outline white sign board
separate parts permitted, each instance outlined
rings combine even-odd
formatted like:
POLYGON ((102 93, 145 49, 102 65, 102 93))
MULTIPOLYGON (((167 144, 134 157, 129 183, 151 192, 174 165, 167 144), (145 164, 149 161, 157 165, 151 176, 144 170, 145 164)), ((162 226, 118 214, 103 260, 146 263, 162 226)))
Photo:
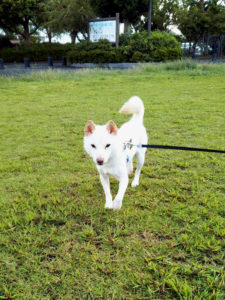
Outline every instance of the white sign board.
POLYGON ((105 20, 107 21, 103 21, 91 22, 89 23, 90 29, 89 28, 90 41, 95 42, 96 42, 100 39, 106 39, 113 43, 117 42, 116 41, 116 20, 105 20))

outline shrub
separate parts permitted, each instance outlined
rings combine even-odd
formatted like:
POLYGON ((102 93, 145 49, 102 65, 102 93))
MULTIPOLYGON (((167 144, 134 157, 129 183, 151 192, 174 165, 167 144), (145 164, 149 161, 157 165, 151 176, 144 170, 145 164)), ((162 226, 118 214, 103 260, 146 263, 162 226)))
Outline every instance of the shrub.
POLYGON ((133 51, 139 51, 143 53, 147 53, 148 55, 150 48, 149 42, 148 40, 148 36, 146 31, 139 33, 134 33, 132 37, 129 42, 129 44, 132 48, 133 51))
MULTIPOLYGON (((79 55, 77 52, 82 52, 80 55, 81 59, 85 61, 90 59, 89 51, 95 51, 92 54, 94 60, 101 62, 104 57, 109 61, 109 55, 113 57, 115 49, 109 41, 105 40, 100 40, 99 42, 95 43, 88 41, 83 41, 78 44, 73 45, 71 44, 61 45, 63 44, 50 44, 46 43, 42 44, 35 44, 28 46, 23 45, 18 48, 20 49, 12 48, 5 48, 0 51, 0 57, 6 62, 23 62, 25 57, 29 58, 31 62, 46 61, 50 55, 54 60, 61 60, 62 56, 67 56, 67 53, 73 50, 77 54, 74 54, 78 59, 79 55), (84 54, 86 54, 88 58, 84 59, 84 54), (107 56, 106 51, 108 51, 111 53, 107 56), (102 51, 102 60, 101 55, 99 51, 102 51)), ((113 59, 115 62, 116 58, 113 59)))
POLYGON ((41 61, 46 61, 49 56, 50 56, 55 60, 61 60, 62 56, 64 56, 67 52, 73 48, 73 45, 49 44, 32 44, 34 45, 26 46, 20 46, 19 49, 13 48, 5 48, 1 50, 0 51, 0 58, 1 58, 6 62, 23 62, 25 57, 29 57, 30 61, 36 62, 41 61))
POLYGON ((101 40, 97 42, 83 41, 80 43, 75 45, 74 49, 68 52, 67 54, 69 62, 78 63, 94 63, 98 64, 107 63, 119 62, 126 61, 126 57, 120 49, 113 47, 111 43, 107 40, 101 40))
POLYGON ((177 41, 175 37, 167 33, 158 31, 153 31, 149 37, 146 32, 136 33, 131 36, 126 36, 122 37, 122 51, 127 57, 130 61, 163 61, 179 59, 183 56, 183 52, 181 49, 181 44, 177 41))
POLYGON ((130 33, 122 33, 124 34, 120 34, 119 37, 119 44, 120 46, 124 46, 128 45, 130 40, 132 36, 132 34, 130 33))
POLYGON ((181 48, 181 44, 178 42, 174 36, 168 33, 159 31, 154 31, 148 38, 150 45, 150 50, 153 51, 158 49, 171 48, 181 48))
POLYGON ((167 61, 178 60, 176 59, 181 59, 183 55, 183 53, 182 49, 176 48, 160 48, 162 49, 157 49, 151 52, 150 59, 152 61, 158 62, 163 61, 163 62, 167 61))
POLYGON ((98 64, 107 63, 120 62, 125 61, 123 56, 120 50, 118 49, 113 49, 109 51, 102 50, 98 49, 93 49, 95 50, 85 51, 78 51, 76 50, 68 52, 68 60, 72 63, 94 63, 98 64))
POLYGON ((79 43, 75 45, 74 44, 74 49, 78 50, 79 51, 85 51, 98 50, 96 49, 105 51, 114 49, 114 48, 111 43, 107 40, 106 39, 102 39, 97 42, 93 42, 86 40, 79 43))
POLYGON ((150 55, 145 53, 143 53, 139 51, 135 51, 132 56, 130 60, 132 62, 149 62, 150 60, 150 55))
POLYGON ((180 44, 175 37, 165 32, 155 31, 149 37, 146 32, 130 34, 125 34, 119 37, 122 44, 117 50, 108 40, 101 40, 98 42, 83 41, 74 45, 68 44, 64 45, 58 44, 35 44, 28 46, 20 46, 19 49, 11 48, 5 48, 0 50, 0 57, 6 62, 23 62, 25 57, 29 58, 31 62, 46 61, 50 55, 55 60, 61 60, 62 56, 66 56, 70 62, 78 62, 80 63, 85 62, 96 63, 123 62, 166 61, 180 59, 183 55, 180 44))

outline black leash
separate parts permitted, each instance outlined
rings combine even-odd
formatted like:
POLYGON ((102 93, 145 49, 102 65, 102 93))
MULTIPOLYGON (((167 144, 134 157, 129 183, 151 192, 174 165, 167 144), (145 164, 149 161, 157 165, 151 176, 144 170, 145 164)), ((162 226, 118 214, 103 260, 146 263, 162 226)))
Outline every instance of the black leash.
POLYGON ((202 148, 185 147, 179 146, 175 146, 161 145, 157 145, 151 144, 153 145, 142 144, 141 147, 146 148, 160 149, 175 150, 190 151, 207 152, 217 153, 221 153, 225 154, 225 151, 223 150, 206 149, 202 148))

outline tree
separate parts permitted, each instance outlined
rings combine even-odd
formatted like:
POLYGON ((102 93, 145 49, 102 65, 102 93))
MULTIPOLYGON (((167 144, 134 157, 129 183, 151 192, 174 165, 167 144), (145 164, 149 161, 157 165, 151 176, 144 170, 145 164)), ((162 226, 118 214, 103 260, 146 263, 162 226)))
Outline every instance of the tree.
MULTIPOLYGON (((152 30, 168 31, 167 30, 169 25, 173 24, 173 17, 178 7, 178 0, 153 0, 152 21, 152 30)), ((142 24, 140 24, 139 30, 141 30, 141 26, 142 27, 147 30, 147 13, 143 15, 146 17, 142 20, 142 24)))
POLYGON ((224 8, 220 5, 220 1, 216 0, 197 0, 193 1, 189 0, 183 0, 178 10, 177 11, 175 21, 179 29, 189 42, 193 42, 193 53, 195 53, 196 44, 205 36, 209 36, 209 34, 216 35, 221 34, 225 32, 225 13, 224 8))
POLYGON ((153 20, 152 29, 154 30, 167 31, 169 25, 173 24, 173 17, 175 13, 177 10, 179 1, 177 0, 153 0, 153 20))
POLYGON ((218 1, 214 0, 210 6, 208 7, 208 11, 207 11, 209 19, 210 19, 209 33, 220 36, 221 35, 225 34, 225 7, 221 5, 220 6, 220 1, 218 1))
POLYGON ((44 10, 45 5, 47 1, 35 0, 0 0, 0 27, 6 32, 10 34, 16 34, 23 38, 26 44, 29 45, 31 36, 37 32, 40 27, 41 21, 41 16, 44 10))
POLYGON ((78 38, 78 33, 82 33, 85 38, 87 36, 88 28, 88 23, 90 19, 94 17, 94 13, 92 8, 88 0, 63 0, 61 1, 55 1, 54 5, 48 14, 48 26, 53 29, 53 31, 58 33, 69 32, 71 36, 72 43, 75 43, 76 38, 78 38))
POLYGON ((209 7, 208 12, 209 17, 211 21, 210 24, 209 30, 209 34, 214 35, 214 41, 212 45, 214 49, 213 50, 218 53, 218 55, 222 56, 223 52, 223 43, 225 31, 225 7, 220 5, 220 1, 215 1, 214 4, 209 7))
POLYGON ((193 42, 193 50, 192 48, 193 53, 195 53, 196 45, 197 43, 203 35, 207 30, 208 24, 205 13, 204 8, 202 5, 202 2, 198 1, 193 1, 192 3, 189 1, 183 1, 182 6, 178 9, 176 17, 176 22, 178 26, 179 30, 180 30, 187 40, 189 42, 193 42))
POLYGON ((51 43, 53 35, 57 35, 58 34, 56 26, 53 25, 55 24, 50 24, 49 21, 49 12, 53 10, 54 9, 55 1, 56 0, 48 0, 45 5, 45 7, 44 11, 41 16, 42 24, 40 29, 45 30, 48 37, 49 43, 51 43))
POLYGON ((117 14, 115 13, 120 13, 120 20, 125 23, 125 32, 127 32, 130 24, 134 25, 138 23, 139 22, 142 15, 148 11, 148 0, 110 0, 91 0, 91 3, 95 10, 97 15, 101 17, 113 17, 117 14))

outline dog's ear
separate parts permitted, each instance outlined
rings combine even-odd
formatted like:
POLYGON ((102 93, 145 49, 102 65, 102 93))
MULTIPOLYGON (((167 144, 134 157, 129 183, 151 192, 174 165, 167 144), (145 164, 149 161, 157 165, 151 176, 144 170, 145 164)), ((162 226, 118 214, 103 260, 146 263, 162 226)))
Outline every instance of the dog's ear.
POLYGON ((113 121, 109 120, 111 121, 108 121, 106 125, 106 129, 108 130, 110 134, 112 134, 116 135, 118 131, 118 129, 116 125, 113 121))
POLYGON ((87 136, 91 134, 95 131, 95 125, 93 121, 91 120, 90 120, 85 124, 84 131, 84 135, 87 136))

